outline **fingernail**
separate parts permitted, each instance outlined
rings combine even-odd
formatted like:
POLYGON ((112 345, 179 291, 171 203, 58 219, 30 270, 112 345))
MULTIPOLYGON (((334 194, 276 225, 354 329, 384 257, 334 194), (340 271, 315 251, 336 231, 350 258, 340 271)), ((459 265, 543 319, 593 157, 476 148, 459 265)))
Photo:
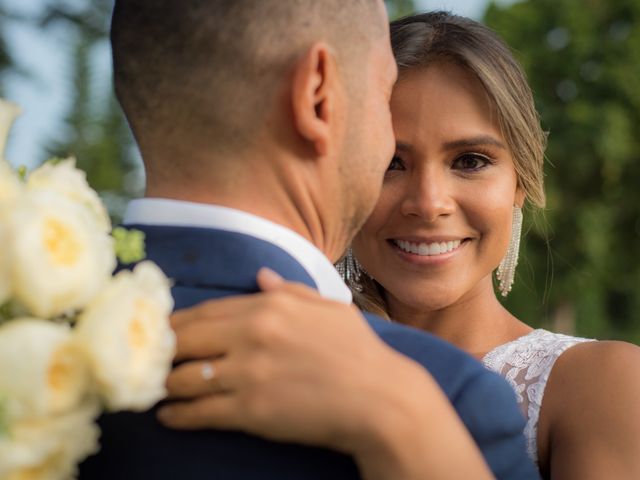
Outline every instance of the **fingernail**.
POLYGON ((262 277, 263 280, 270 282, 275 282, 279 283, 284 281, 284 280, 279 274, 272 270, 266 267, 262 267, 258 272, 258 275, 262 277))

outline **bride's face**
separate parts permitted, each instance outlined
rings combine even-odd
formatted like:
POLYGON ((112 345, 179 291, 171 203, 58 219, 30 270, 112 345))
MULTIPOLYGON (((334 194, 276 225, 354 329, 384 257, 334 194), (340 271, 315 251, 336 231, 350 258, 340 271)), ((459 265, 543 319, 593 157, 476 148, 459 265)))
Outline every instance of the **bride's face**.
POLYGON ((522 205, 524 195, 519 188, 511 154, 501 133, 496 112, 480 82, 462 67, 446 63, 440 63, 402 74, 393 92, 391 108, 397 145, 395 155, 387 170, 380 199, 373 213, 354 241, 354 252, 367 271, 385 288, 392 313, 408 309, 416 312, 442 309, 482 293, 493 295, 491 274, 505 254, 510 240, 513 204, 522 205))

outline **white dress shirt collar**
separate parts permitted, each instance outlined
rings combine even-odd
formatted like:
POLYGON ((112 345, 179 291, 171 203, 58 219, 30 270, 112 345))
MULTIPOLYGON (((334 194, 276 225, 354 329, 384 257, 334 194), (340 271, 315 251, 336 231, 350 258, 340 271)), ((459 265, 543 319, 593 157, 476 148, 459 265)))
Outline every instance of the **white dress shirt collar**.
POLYGON ((265 241, 277 246, 289 254, 304 268, 315 282, 319 292, 323 297, 345 303, 351 303, 353 296, 331 263, 319 249, 302 236, 287 228, 265 219, 243 211, 221 206, 158 198, 144 198, 131 201, 126 209, 123 224, 130 224, 211 228, 245 234, 265 241))

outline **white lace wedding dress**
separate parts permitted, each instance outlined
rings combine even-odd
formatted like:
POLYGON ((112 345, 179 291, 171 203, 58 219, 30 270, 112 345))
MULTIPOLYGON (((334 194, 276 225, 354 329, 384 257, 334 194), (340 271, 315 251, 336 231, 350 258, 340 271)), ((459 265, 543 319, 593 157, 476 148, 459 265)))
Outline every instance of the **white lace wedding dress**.
POLYGON ((485 367, 502 375, 511 385, 515 391, 520 406, 527 420, 525 431, 528 452, 531 458, 537 463, 537 426, 545 388, 552 369, 558 357, 569 348, 577 344, 594 340, 553 333, 542 329, 537 329, 526 335, 515 340, 499 346, 487 354, 482 360, 485 367))

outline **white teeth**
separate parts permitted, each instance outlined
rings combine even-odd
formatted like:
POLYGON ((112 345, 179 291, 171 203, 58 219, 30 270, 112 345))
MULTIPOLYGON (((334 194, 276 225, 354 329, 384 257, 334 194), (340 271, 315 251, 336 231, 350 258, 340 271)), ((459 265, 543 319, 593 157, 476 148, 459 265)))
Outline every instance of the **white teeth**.
POLYGON ((401 240, 393 240, 394 244, 406 252, 416 254, 420 256, 432 256, 450 252, 456 249, 460 246, 461 242, 460 240, 439 243, 435 242, 429 244, 425 243, 417 243, 401 240))

